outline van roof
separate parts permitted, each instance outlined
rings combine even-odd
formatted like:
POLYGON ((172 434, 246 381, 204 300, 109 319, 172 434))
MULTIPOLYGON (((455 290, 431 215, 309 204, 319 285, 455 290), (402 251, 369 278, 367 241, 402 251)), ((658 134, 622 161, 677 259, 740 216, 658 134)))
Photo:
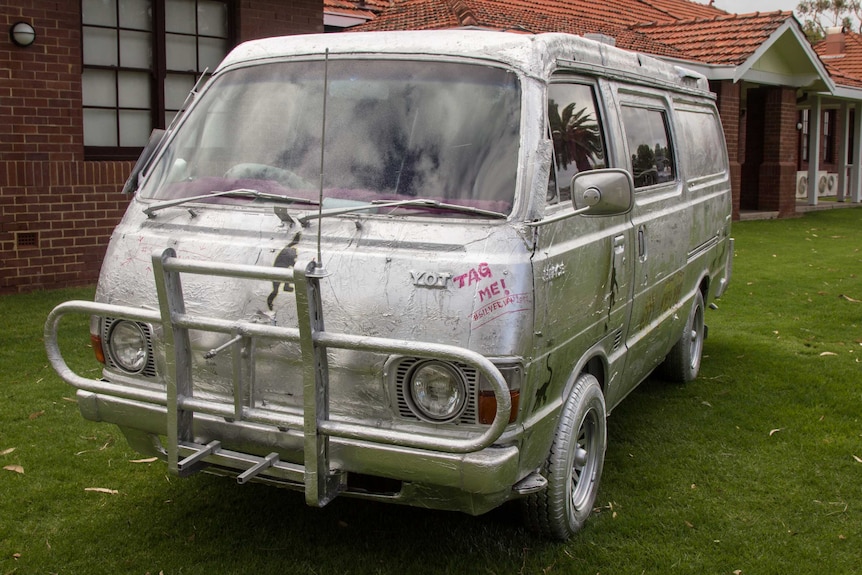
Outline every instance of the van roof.
POLYGON ((397 55, 414 54, 464 57, 503 63, 534 77, 546 79, 561 66, 584 70, 592 69, 608 75, 641 80, 652 84, 659 83, 685 90, 708 91, 708 83, 703 75, 659 60, 646 55, 624 50, 575 35, 560 33, 531 34, 467 29, 451 30, 341 33, 285 36, 249 41, 241 44, 231 51, 220 65, 218 70, 234 65, 269 59, 320 54, 328 50, 331 55, 397 55))

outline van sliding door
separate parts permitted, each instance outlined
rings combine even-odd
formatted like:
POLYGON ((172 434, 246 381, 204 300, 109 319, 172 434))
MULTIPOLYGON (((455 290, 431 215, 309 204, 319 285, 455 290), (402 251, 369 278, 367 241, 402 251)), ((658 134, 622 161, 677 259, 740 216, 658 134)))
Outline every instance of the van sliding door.
POLYGON ((664 94, 646 89, 617 86, 617 95, 626 151, 625 158, 635 183, 635 201, 631 216, 635 237, 634 291, 627 343, 629 348, 626 366, 626 378, 632 386, 648 375, 664 358, 669 348, 678 338, 672 336, 681 329, 688 313, 676 313, 688 287, 684 286, 687 242, 690 234, 691 210, 681 182, 677 148, 671 120, 670 103, 664 94))

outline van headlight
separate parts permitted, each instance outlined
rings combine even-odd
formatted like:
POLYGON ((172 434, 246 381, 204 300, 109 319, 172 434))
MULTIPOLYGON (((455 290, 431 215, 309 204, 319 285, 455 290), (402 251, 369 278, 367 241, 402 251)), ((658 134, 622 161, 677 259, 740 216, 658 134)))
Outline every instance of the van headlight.
POLYGON ((415 409, 417 413, 434 422, 446 422, 457 418, 463 411, 467 403, 467 387, 464 374, 454 365, 434 360, 428 360, 416 364, 409 375, 408 384, 410 402, 415 409))
POLYGON ((149 350, 146 335, 141 327, 135 322, 124 320, 117 320, 111 326, 107 340, 107 350, 114 364, 121 369, 130 373, 139 373, 146 367, 149 357, 149 350))

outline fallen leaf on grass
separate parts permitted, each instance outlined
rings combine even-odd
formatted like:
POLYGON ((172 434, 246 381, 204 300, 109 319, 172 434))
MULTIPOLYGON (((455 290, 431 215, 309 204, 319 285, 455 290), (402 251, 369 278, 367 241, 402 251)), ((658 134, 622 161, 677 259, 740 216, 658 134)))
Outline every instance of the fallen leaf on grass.
POLYGON ((40 411, 32 413, 29 416, 29 420, 34 420, 42 416, 45 412, 44 410, 40 410, 40 411))
POLYGON ((770 437, 774 435, 776 433, 782 431, 782 428, 775 428, 777 429, 772 429, 769 433, 769 435, 770 437))
POLYGON ((2 451, 0 451, 0 456, 4 456, 9 454, 15 451, 16 448, 12 447, 14 448, 8 448, 2 451))
POLYGON ((820 355, 821 357, 826 356, 837 356, 838 354, 833 352, 825 351, 827 352, 822 352, 820 355))
POLYGON ((138 464, 147 463, 151 463, 159 460, 158 459, 157 457, 152 457, 150 458, 131 460, 128 462, 138 464))
POLYGON ((21 554, 19 553, 13 553, 12 557, 17 560, 21 558, 21 554))
POLYGON ((102 488, 92 487, 90 488, 86 488, 84 489, 85 491, 94 492, 104 493, 113 495, 117 495, 119 493, 118 490, 109 489, 107 488, 102 488))
POLYGON ((4 466, 3 469, 21 474, 24 474, 24 470, 22 466, 18 465, 7 465, 9 466, 4 466))
POLYGON ((855 299, 843 294, 840 294, 839 297, 849 302, 854 303, 862 303, 862 301, 855 299))
POLYGON ((853 455, 854 460, 861 464, 862 464, 862 458, 859 457, 855 455, 853 455))

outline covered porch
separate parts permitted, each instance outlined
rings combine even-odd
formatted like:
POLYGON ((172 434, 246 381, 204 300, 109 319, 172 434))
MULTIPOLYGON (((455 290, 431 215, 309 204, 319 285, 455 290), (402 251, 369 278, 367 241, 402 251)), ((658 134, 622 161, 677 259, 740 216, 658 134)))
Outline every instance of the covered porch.
POLYGON ((791 217, 806 210, 807 206, 862 203, 862 152, 859 138, 853 135, 862 133, 862 89, 839 84, 804 35, 797 21, 791 17, 777 23, 767 37, 752 49, 717 63, 681 61, 682 65, 695 69, 706 75, 717 98, 728 146, 734 199, 734 218, 741 219, 791 217))

